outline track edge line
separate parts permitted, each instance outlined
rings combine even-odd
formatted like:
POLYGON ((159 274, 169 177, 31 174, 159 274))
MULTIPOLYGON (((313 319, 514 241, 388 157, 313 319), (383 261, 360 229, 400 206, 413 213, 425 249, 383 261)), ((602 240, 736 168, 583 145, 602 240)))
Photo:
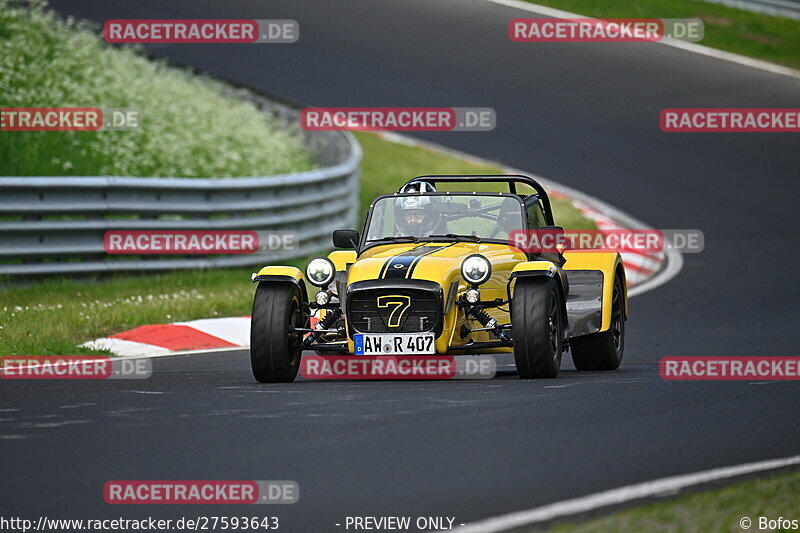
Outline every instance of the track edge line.
MULTIPOLYGON (((683 50, 692 53, 738 64, 752 68, 772 73, 800 79, 800 70, 789 67, 707 46, 667 37, 662 40, 651 44, 659 44, 683 50)), ((556 18, 582 18, 595 19, 598 17, 591 17, 570 12, 521 0, 483 0, 487 2, 556 18)))
POLYGON ((454 530, 459 533, 491 533, 529 526, 549 521, 661 495, 676 493, 687 488, 711 483, 716 481, 733 479, 756 473, 776 470, 800 464, 800 455, 754 462, 667 477, 625 486, 517 512, 510 513, 490 518, 460 527, 454 530))

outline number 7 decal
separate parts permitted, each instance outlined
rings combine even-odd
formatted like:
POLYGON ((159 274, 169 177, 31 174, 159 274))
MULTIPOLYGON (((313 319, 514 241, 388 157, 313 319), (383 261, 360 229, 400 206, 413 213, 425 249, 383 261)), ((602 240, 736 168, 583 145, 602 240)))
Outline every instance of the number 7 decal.
POLYGON ((378 308, 392 308, 387 325, 392 328, 396 328, 400 327, 402 318, 410 307, 411 303, 411 297, 404 295, 385 295, 377 297, 377 304, 378 308))

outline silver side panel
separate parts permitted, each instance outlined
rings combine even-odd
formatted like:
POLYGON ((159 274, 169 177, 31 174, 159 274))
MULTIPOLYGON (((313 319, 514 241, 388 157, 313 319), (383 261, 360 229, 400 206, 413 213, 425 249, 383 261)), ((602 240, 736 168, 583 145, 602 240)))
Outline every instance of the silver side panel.
POLYGON ((566 337, 569 338, 598 332, 602 324, 602 301, 603 275, 602 271, 592 270, 570 270, 566 272, 569 288, 569 293, 566 304, 568 323, 566 337))

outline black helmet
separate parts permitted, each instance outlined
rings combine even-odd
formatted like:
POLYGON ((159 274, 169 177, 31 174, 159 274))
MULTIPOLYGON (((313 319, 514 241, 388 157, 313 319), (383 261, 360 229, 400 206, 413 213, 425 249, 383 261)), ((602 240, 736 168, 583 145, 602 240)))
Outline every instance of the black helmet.
POLYGON ((420 237, 424 237, 432 233, 439 223, 440 213, 432 208, 432 198, 423 195, 427 193, 436 192, 435 188, 428 182, 414 182, 404 185, 399 192, 403 194, 413 194, 413 196, 402 196, 395 199, 395 226, 399 235, 404 235, 420 237))

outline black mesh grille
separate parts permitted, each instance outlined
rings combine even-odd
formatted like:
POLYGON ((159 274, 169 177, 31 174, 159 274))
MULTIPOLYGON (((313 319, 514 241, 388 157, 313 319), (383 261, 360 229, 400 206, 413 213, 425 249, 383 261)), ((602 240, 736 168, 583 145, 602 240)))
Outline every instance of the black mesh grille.
POLYGON ((408 289, 375 289, 355 291, 349 298, 347 304, 348 321, 351 327, 360 332, 371 333, 407 333, 432 331, 436 329, 441 315, 440 305, 436 294, 428 290, 408 289), (379 307, 379 297, 384 307, 379 307))

